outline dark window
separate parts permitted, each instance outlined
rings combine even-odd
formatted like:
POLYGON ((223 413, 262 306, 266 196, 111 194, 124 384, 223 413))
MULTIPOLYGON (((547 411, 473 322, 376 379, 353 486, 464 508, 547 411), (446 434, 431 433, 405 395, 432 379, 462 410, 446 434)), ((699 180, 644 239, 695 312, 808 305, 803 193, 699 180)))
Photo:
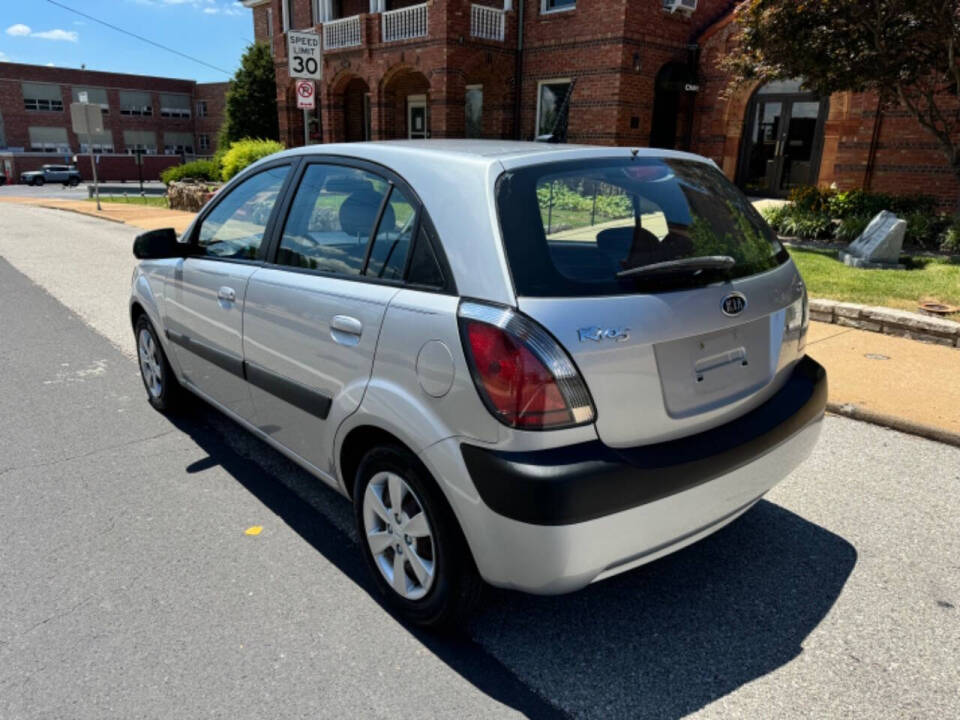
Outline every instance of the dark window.
POLYGON ((625 158, 556 163, 527 167, 501 175, 497 187, 497 202, 507 255, 518 293, 533 296, 571 296, 625 294, 687 288, 738 278, 771 269, 788 259, 786 252, 752 204, 715 167, 698 161, 650 158, 625 158), (736 262, 732 269, 650 275, 624 276, 623 272, 658 263, 703 256, 729 256, 736 262))
POLYGON ((416 222, 416 210, 414 205, 399 188, 394 187, 380 221, 365 274, 374 277, 398 280, 402 279, 404 269, 416 222))
POLYGON ((308 167, 299 186, 284 228, 276 263, 345 275, 360 275, 367 249, 384 198, 390 187, 386 181, 375 175, 358 169, 332 165, 314 164, 308 167))
POLYGON ((566 138, 569 113, 568 95, 571 85, 570 81, 558 81, 556 82, 544 82, 539 85, 538 103, 537 138, 565 142, 566 138))
POLYGON ((254 259, 263 239, 270 216, 288 171, 289 166, 280 166, 263 171, 243 181, 229 192, 203 220, 198 237, 199 254, 216 257, 254 259))
POLYGON ((576 0, 542 0, 542 12, 548 12, 558 10, 565 10, 574 8, 576 4, 576 0))
POLYGON ((420 228, 411 259, 408 277, 409 284, 440 288, 444 287, 444 277, 430 241, 429 235, 426 229, 425 223, 421 222, 420 228))

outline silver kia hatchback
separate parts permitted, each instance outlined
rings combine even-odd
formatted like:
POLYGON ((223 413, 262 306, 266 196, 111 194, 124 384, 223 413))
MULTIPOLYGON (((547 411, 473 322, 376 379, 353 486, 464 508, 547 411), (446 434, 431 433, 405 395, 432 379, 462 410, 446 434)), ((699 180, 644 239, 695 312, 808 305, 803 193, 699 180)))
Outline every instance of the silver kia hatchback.
POLYGON ((184 388, 199 396, 353 501, 364 559, 380 592, 403 617, 422 625, 446 625, 462 619, 483 583, 540 594, 566 593, 661 557, 709 535, 743 514, 811 452, 820 430, 828 392, 824 370, 804 354, 808 318, 806 289, 789 255, 750 203, 708 159, 680 152, 511 142, 442 140, 312 146, 280 153, 251 166, 219 192, 179 240, 171 229, 137 237, 130 311, 148 400, 160 411, 173 410, 184 388))

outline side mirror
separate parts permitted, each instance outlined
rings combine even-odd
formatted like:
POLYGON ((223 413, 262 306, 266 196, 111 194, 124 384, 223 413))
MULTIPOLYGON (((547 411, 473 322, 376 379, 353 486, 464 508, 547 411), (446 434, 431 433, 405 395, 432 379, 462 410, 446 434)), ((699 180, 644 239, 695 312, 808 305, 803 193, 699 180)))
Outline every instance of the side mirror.
POLYGON ((134 256, 139 259, 160 259, 185 257, 188 253, 188 244, 178 242, 176 231, 171 228, 164 228, 143 233, 135 238, 133 249, 134 256))

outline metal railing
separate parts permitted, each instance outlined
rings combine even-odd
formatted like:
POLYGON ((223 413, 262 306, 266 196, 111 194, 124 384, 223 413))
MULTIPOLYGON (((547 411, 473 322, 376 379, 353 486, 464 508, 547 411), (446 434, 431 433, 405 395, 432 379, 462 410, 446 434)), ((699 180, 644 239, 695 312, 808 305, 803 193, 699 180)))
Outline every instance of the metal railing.
POLYGON ((345 18, 324 22, 322 26, 323 38, 323 46, 325 50, 329 50, 362 45, 360 15, 355 15, 345 18))
POLYGON ((382 13, 382 42, 393 42, 423 37, 427 36, 428 24, 427 2, 416 5, 382 13))
POLYGON ((505 10, 477 4, 471 4, 471 27, 470 31, 471 37, 497 41, 503 41, 505 36, 505 10))

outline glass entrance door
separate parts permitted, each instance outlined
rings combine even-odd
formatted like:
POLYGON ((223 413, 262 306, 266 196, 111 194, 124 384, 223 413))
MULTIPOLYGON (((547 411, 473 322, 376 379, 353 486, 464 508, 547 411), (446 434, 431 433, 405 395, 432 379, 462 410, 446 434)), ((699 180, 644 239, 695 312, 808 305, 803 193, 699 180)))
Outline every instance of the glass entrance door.
POLYGON ((769 84, 758 91, 748 109, 745 140, 740 162, 738 182, 750 194, 766 196, 785 196, 794 187, 816 183, 822 146, 826 104, 813 94, 802 91, 798 81, 784 81, 769 84))

